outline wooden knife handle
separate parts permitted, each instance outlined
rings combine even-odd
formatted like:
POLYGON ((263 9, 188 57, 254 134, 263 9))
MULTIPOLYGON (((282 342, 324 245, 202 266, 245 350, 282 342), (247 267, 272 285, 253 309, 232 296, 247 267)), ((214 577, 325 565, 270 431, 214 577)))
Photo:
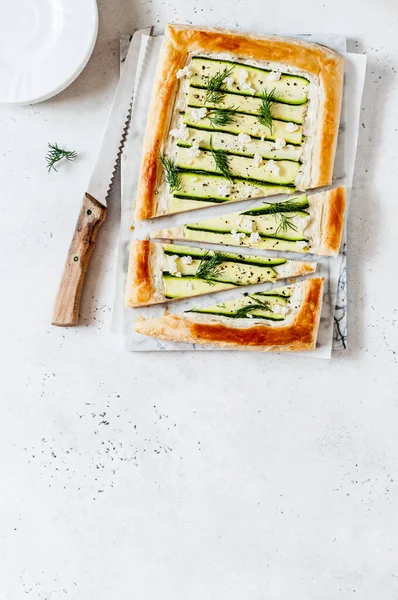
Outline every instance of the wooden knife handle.
POLYGON ((99 228, 106 218, 106 208, 93 197, 86 193, 84 197, 72 241, 70 246, 61 281, 55 302, 52 319, 52 325, 59 326, 70 326, 77 325, 79 317, 79 310, 81 297, 86 274, 91 256, 95 246, 95 241, 99 228))

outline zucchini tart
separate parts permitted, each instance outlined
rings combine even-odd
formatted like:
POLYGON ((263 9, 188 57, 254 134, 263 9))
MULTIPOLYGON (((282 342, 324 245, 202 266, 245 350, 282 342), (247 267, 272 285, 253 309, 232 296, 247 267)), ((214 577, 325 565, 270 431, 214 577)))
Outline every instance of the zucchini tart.
POLYGON ((343 83, 344 58, 323 46, 293 39, 182 25, 169 25, 166 29, 164 42, 161 50, 147 122, 141 171, 135 212, 137 221, 230 201, 236 201, 323 186, 331 184, 339 123, 343 83))
POLYGON ((188 312, 147 319, 139 319, 134 327, 138 333, 170 341, 209 344, 217 347, 244 350, 293 351, 311 350, 315 348, 322 304, 323 278, 313 278, 290 286, 252 294, 242 294, 234 300, 199 309, 192 309, 188 312))
POLYGON ((329 191, 308 195, 303 194, 281 202, 265 203, 249 210, 215 217, 172 228, 154 231, 151 237, 159 239, 185 240, 218 244, 236 245, 269 250, 290 251, 320 255, 336 256, 339 251, 344 223, 345 201, 345 187, 340 187, 329 191))
POLYGON ((195 247, 155 243, 145 240, 132 242, 125 302, 127 307, 143 306, 216 292, 237 287, 289 278, 314 273, 316 269, 316 263, 308 263, 278 258, 210 251, 195 247))

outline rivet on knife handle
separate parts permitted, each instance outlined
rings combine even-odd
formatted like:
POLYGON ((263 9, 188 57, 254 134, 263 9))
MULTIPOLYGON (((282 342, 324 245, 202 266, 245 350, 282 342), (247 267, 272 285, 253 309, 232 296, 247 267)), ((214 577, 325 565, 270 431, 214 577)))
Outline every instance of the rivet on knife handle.
POLYGON ((90 259, 95 246, 95 241, 99 228, 106 218, 106 208, 86 192, 84 197, 73 237, 55 302, 52 320, 52 324, 56 326, 65 326, 78 325, 80 302, 85 278, 90 259))

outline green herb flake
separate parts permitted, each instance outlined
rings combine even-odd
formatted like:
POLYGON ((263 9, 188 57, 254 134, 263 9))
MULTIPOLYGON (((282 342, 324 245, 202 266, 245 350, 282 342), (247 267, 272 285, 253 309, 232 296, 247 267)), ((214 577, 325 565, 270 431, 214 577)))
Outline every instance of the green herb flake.
POLYGON ((225 81, 232 73, 234 66, 226 68, 222 71, 217 72, 214 76, 209 79, 205 99, 205 104, 208 103, 218 104, 224 97, 226 92, 225 87, 225 81))
POLYGON ((218 149, 214 149, 212 143, 212 136, 210 136, 210 150, 212 154, 217 170, 225 177, 230 181, 233 182, 232 175, 230 171, 229 164, 229 158, 227 152, 224 150, 218 149))
POLYGON ((169 186, 171 194, 172 192, 177 191, 181 188, 181 178, 175 163, 172 159, 168 157, 163 154, 159 154, 159 160, 160 160, 164 170, 166 180, 169 186))
POLYGON ((272 135, 272 110, 273 104, 277 101, 276 94, 276 90, 274 87, 270 92, 264 91, 261 94, 261 104, 258 110, 258 114, 257 118, 262 125, 268 128, 272 135))
POLYGON ((197 270, 195 274, 195 278, 205 279, 210 285, 214 285, 214 282, 211 280, 217 279, 220 273, 220 265, 228 260, 228 254, 221 252, 215 252, 212 255, 210 251, 206 251, 204 255, 201 260, 197 270))
POLYGON ((237 112, 237 107, 233 106, 231 106, 224 108, 217 108, 209 110, 206 115, 210 122, 213 127, 221 127, 226 126, 231 124, 235 121, 235 117, 237 112))
POLYGON ((251 299, 252 303, 241 307, 235 314, 235 318, 247 318, 254 311, 260 309, 270 312, 272 311, 271 306, 268 301, 262 301, 255 297, 249 295, 248 297, 251 299))
POLYGON ((75 151, 70 151, 62 149, 55 143, 55 144, 48 143, 48 147, 49 149, 47 155, 46 154, 47 167, 49 174, 53 170, 57 172, 56 164, 64 158, 69 161, 73 161, 78 155, 75 151))

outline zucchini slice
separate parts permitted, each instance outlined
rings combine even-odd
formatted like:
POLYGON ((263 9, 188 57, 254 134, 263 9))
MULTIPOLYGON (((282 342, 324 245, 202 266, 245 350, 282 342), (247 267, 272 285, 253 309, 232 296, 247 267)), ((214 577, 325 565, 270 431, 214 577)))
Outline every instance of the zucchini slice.
POLYGON ((282 74, 279 80, 275 81, 269 80, 270 71, 265 69, 231 61, 219 60, 201 57, 194 57, 191 62, 191 67, 193 73, 190 79, 190 83, 193 87, 202 88, 207 88, 210 79, 225 69, 232 69, 231 76, 232 80, 224 83, 224 88, 229 92, 238 95, 249 95, 260 96, 265 89, 268 93, 275 88, 277 100, 287 104, 297 105, 304 104, 307 100, 308 87, 310 82, 304 77, 286 74, 282 74), (245 83, 249 84, 250 88, 245 87, 245 83))
POLYGON ((213 126, 208 117, 198 120, 193 112, 195 109, 187 107, 183 116, 183 122, 192 128, 210 131, 224 131, 233 134, 245 133, 260 140, 263 136, 266 139, 275 141, 278 138, 283 138, 287 144, 299 145, 303 142, 302 128, 299 124, 297 131, 292 132, 287 131, 285 122, 273 119, 272 124, 272 133, 267 126, 262 125, 256 116, 243 114, 236 114, 233 123, 221 126, 219 125, 213 126))
MULTIPOLYGON (((277 162, 277 171, 269 161, 260 166, 256 166, 253 159, 240 156, 229 155, 228 160, 229 171, 232 177, 240 178, 249 181, 258 181, 262 183, 269 183, 283 185, 294 185, 295 179, 301 165, 293 161, 281 160, 277 162)), ((189 148, 180 148, 179 146, 176 159, 176 165, 178 169, 192 170, 217 174, 218 170, 212 152, 206 151, 202 151, 199 157, 192 159, 189 148)))
MULTIPOLYGON (((246 306, 253 305, 257 299, 264 303, 266 301, 258 294, 254 294, 250 295, 245 295, 240 299, 228 301, 204 308, 200 309, 196 309, 194 308, 187 312, 191 312, 205 314, 211 314, 229 317, 232 318, 237 318, 237 314, 238 310, 246 306)), ((256 309, 248 313, 257 318, 263 318, 276 321, 283 321, 286 317, 281 313, 273 312, 273 307, 278 306, 285 306, 288 301, 287 299, 269 295, 266 300, 271 310, 261 309, 256 309)), ((245 318, 251 318, 248 316, 244 317, 245 318)))
MULTIPOLYGON (((221 101, 217 103, 205 102, 206 94, 206 90, 202 89, 194 88, 190 86, 188 90, 187 99, 187 106, 197 108, 205 106, 209 109, 214 108, 227 108, 232 106, 240 113, 252 115, 257 115, 262 102, 261 99, 251 96, 242 96, 238 97, 234 94, 225 94, 221 101)), ((306 104, 300 105, 291 105, 275 102, 272 106, 272 115, 275 119, 287 122, 292 122, 296 124, 302 124, 304 119, 305 112, 307 108, 306 104)))
MULTIPOLYGON (((173 244, 164 244, 163 252, 162 278, 165 298, 174 299, 195 296, 201 294, 216 292, 231 288, 250 285, 259 283, 274 282, 279 278, 285 278, 289 276, 289 269, 293 267, 292 273, 296 267, 286 259, 277 257, 273 258, 232 253, 222 253, 221 262, 212 262, 215 253, 197 247, 181 246, 173 244), (288 270, 281 271, 277 270, 279 265, 285 265, 288 270), (170 272, 170 264, 173 264, 174 270, 170 272)), ((259 293, 250 296, 259 303, 264 303, 284 305, 288 300, 287 296, 280 297, 277 291, 270 290, 270 295, 275 297, 261 300, 259 293)), ((239 300, 239 307, 247 295, 244 294, 243 298, 239 300)))
POLYGON ((268 184, 257 182, 255 184, 239 179, 233 179, 232 183, 227 179, 219 175, 207 174, 183 171, 180 175, 180 186, 179 190, 173 193, 174 198, 186 199, 190 201, 201 200, 214 203, 219 203, 244 199, 259 198, 276 194, 287 194, 293 192, 292 187, 268 184))
MULTIPOLYGON (((209 206, 214 206, 214 201, 209 201, 197 199, 189 199, 177 197, 172 197, 170 206, 171 210, 171 213, 187 212, 188 211, 199 209, 209 206)), ((219 202, 224 202, 223 200, 219 202)))
POLYGON ((264 215, 276 213, 293 213, 297 212, 304 216, 309 215, 306 211, 309 207, 307 195, 303 194, 278 203, 265 203, 261 206, 244 212, 243 215, 259 216, 264 215))
POLYGON ((252 295, 257 296, 259 296, 261 300, 261 296, 269 296, 276 297, 282 300, 281 304, 286 304, 289 297, 291 297, 291 293, 290 288, 277 288, 279 289, 274 289, 269 291, 259 292, 258 292, 252 295))
POLYGON ((300 146, 286 146, 280 149, 275 148, 275 143, 268 141, 263 141, 256 139, 251 140, 249 144, 242 145, 239 141, 238 136, 227 133, 217 132, 211 132, 204 130, 197 130, 188 128, 189 138, 186 140, 178 139, 178 146, 183 147, 190 147, 194 141, 198 141, 200 149, 206 150, 210 149, 210 139, 214 149, 221 149, 238 156, 245 156, 253 158, 254 154, 259 154, 263 159, 286 160, 290 160, 298 162, 302 151, 300 146))
MULTIPOLYGON (((265 266, 253 265, 231 261, 227 261, 219 265, 214 275, 208 278, 195 278, 196 273, 200 264, 200 260, 194 260, 188 265, 183 263, 179 258, 176 262, 179 271, 182 276, 175 279, 181 279, 182 282, 187 279, 193 280, 193 284, 201 280, 208 281, 209 278, 212 282, 229 284, 233 286, 247 285, 264 282, 274 282, 277 278, 277 272, 270 266, 265 266)), ((170 277, 169 273, 163 271, 163 276, 170 277)))
MULTIPOLYGON (((285 212, 285 227, 281 226, 281 213, 265 214, 258 216, 246 216, 245 214, 235 213, 226 216, 216 217, 185 225, 185 230, 196 230, 226 234, 230 234, 234 230, 247 236, 256 231, 262 237, 277 237, 275 238, 291 241, 301 241, 305 240, 301 224, 303 213, 295 212, 289 213, 285 212)), ((305 212, 304 218, 308 216, 305 212)))
MULTIPOLYGON (((278 257, 273 258, 249 255, 242 255, 230 253, 225 253, 225 257, 231 262, 268 267, 269 266, 276 266, 287 263, 287 259, 278 257)), ((164 248, 164 254, 172 256, 189 256, 195 259, 202 260, 204 257, 207 261, 211 259, 211 255, 205 250, 193 247, 170 244, 166 244, 164 248)))
POLYGON ((202 279, 197 279, 191 276, 178 277, 168 274, 163 274, 163 279, 165 298, 172 299, 183 297, 189 297, 207 293, 229 289, 235 284, 219 282, 216 283, 202 279))
MULTIPOLYGON (((298 252, 306 252, 308 247, 309 246, 297 246, 297 241, 278 238, 274 236, 264 237, 266 236, 261 236, 259 241, 254 244, 250 241, 250 236, 246 236, 239 241, 239 246, 246 247, 254 247, 259 249, 298 252)), ((184 239, 190 241, 236 246, 237 244, 235 237, 229 233, 223 233, 212 231, 208 231, 196 229, 191 229, 186 227, 184 233, 184 239)))

